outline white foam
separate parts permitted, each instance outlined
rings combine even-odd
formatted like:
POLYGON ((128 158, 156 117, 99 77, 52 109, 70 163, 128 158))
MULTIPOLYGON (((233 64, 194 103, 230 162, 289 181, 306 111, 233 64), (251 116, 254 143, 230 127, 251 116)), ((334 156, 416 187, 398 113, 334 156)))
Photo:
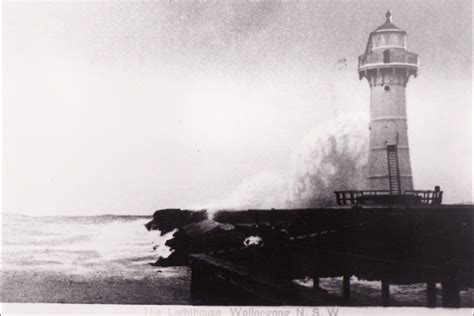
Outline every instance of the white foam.
POLYGON ((145 266, 161 257, 168 257, 173 251, 164 244, 174 235, 175 231, 161 236, 159 231, 147 231, 144 225, 148 219, 125 220, 121 219, 106 221, 89 220, 85 221, 81 217, 77 221, 70 219, 66 221, 58 217, 56 223, 52 218, 45 219, 37 218, 34 223, 34 229, 29 229, 29 225, 25 225, 22 219, 12 220, 4 237, 5 244, 2 250, 2 269, 9 270, 23 270, 28 269, 39 271, 63 272, 73 274, 88 274, 99 271, 120 274, 127 270, 140 269, 140 266, 145 266))
POLYGON ((369 134, 367 113, 347 113, 312 129, 294 149, 290 159, 290 169, 286 174, 276 171, 266 170, 242 181, 228 196, 223 199, 200 205, 194 209, 207 209, 212 212, 221 209, 259 209, 301 207, 312 207, 330 203, 335 201, 333 190, 360 189, 365 188, 365 167, 367 163, 369 134))

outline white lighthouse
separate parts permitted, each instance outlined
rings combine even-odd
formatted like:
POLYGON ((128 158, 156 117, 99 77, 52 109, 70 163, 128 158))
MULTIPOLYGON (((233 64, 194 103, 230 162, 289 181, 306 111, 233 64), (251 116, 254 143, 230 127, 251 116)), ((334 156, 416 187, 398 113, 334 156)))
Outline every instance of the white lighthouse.
POLYGON ((411 75, 416 77, 418 68, 418 56, 407 51, 406 33, 392 23, 392 16, 390 9, 386 14, 386 21, 369 35, 365 53, 359 57, 359 63, 358 70, 360 79, 366 78, 370 86, 371 91, 370 108, 370 137, 368 167, 368 182, 371 190, 390 190, 392 194, 401 194, 406 190, 413 190, 413 181, 412 177, 408 142, 405 88, 411 75))

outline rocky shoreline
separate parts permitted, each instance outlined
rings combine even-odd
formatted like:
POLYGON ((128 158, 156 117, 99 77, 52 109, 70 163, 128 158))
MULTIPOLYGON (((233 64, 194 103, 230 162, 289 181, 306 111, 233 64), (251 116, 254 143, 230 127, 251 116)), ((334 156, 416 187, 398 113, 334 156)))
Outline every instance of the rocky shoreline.
MULTIPOLYGON (((197 253, 222 249, 227 249, 235 247, 241 247, 245 236, 242 232, 238 232, 233 224, 221 222, 211 218, 206 210, 195 211, 176 209, 163 209, 156 211, 153 215, 153 219, 144 226, 149 230, 159 230, 163 235, 177 229, 172 238, 164 244, 174 251, 169 257, 165 258, 161 257, 151 265, 164 267, 171 266, 182 266, 188 264, 188 255, 192 253, 197 253)), ((216 214, 215 218, 220 216, 216 214)))

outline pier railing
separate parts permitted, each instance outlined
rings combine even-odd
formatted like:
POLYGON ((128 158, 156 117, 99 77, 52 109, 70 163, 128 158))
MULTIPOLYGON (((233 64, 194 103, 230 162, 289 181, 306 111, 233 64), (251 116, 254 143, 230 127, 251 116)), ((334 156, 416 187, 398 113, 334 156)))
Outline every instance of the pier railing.
POLYGON ((417 196, 421 198, 421 203, 424 204, 440 204, 442 203, 442 199, 443 191, 435 190, 434 191, 430 190, 408 190, 404 191, 405 196, 406 195, 410 195, 417 196))
POLYGON ((337 205, 341 205, 368 204, 392 204, 399 203, 435 205, 441 204, 442 200, 443 191, 440 191, 438 187, 433 190, 405 190, 403 194, 397 195, 391 194, 390 190, 357 190, 335 191, 337 205))
POLYGON ((340 205, 347 205, 356 204, 361 197, 366 196, 378 196, 382 195, 387 196, 391 195, 389 190, 347 190, 345 191, 335 191, 337 204, 340 205))

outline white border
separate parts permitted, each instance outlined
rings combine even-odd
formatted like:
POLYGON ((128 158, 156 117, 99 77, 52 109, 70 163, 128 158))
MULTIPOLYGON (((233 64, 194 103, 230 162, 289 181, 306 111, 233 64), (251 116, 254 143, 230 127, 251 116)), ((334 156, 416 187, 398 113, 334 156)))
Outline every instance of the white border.
POLYGON ((128 305, 98 305, 48 304, 4 304, 2 316, 6 316, 37 315, 127 315, 154 316, 222 316, 226 315, 237 316, 335 316, 358 315, 362 316, 379 315, 428 315, 432 316, 445 315, 458 315, 467 316, 472 314, 472 309, 468 308, 452 309, 440 308, 396 307, 347 307, 327 306, 307 307, 285 306, 272 307, 264 306, 179 306, 128 305))

